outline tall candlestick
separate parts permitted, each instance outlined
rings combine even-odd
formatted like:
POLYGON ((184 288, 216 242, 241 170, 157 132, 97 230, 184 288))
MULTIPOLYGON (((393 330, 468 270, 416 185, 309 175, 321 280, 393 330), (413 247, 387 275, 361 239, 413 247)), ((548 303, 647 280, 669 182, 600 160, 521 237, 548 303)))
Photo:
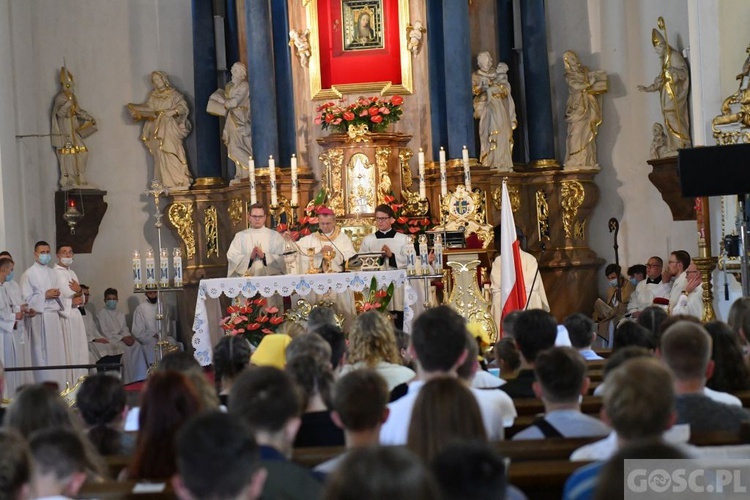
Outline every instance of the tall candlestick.
POLYGON ((172 266, 173 264, 174 279, 173 281, 174 287, 183 287, 182 261, 181 250, 178 246, 173 249, 172 266))
POLYGON ((269 177, 271 193, 271 206, 277 207, 278 205, 277 190, 276 181, 275 162, 273 156, 269 156, 269 177))
POLYGON ((146 256, 146 288, 156 288, 155 267, 154 252, 152 248, 148 248, 146 256))
POLYGON ((141 289, 143 284, 142 281, 142 276, 141 259, 140 252, 136 249, 133 253, 132 265, 134 285, 135 289, 141 289))
POLYGON ((425 176, 425 158, 424 153, 421 147, 418 154, 419 188, 419 193, 420 199, 426 199, 425 176))
POLYGON ((255 164, 254 160, 251 155, 249 158, 249 178, 250 194, 250 198, 251 204, 255 204, 257 201, 256 183, 255 174, 255 164))
POLYGON ((441 196, 445 197, 448 193, 447 182, 446 159, 446 155, 445 151, 443 147, 441 147, 439 152, 440 172, 441 196))
POLYGON ((160 275, 159 286, 165 288, 169 287, 169 261, 168 250, 165 248, 160 248, 159 258, 160 270, 160 275))
POLYGON ((291 206, 298 206, 298 168, 297 159, 295 154, 293 154, 291 160, 291 206))
POLYGON ((471 176, 469 162, 469 153, 466 145, 463 145, 462 156, 464 171, 464 183, 467 191, 471 192, 472 188, 471 187, 471 176))

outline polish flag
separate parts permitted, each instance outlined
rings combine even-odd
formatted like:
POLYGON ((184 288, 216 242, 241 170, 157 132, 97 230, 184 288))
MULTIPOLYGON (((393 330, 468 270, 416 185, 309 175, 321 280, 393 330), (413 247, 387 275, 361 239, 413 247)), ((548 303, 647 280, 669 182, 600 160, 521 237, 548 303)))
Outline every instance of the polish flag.
POLYGON ((520 245, 518 240, 506 181, 503 181, 502 188, 501 223, 501 298, 502 310, 501 319, 514 310, 524 309, 526 305, 526 293, 520 253, 520 245))

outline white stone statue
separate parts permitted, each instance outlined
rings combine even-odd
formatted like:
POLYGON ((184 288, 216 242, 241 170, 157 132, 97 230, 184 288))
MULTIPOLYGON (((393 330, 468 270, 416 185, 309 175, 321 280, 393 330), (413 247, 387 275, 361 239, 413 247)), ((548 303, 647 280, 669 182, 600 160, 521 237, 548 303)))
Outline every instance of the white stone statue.
POLYGON ((144 122, 141 139, 153 157, 154 163, 154 178, 160 180, 165 187, 172 191, 189 189, 192 179, 189 171, 183 142, 192 129, 188 116, 189 109, 183 95, 171 87, 167 74, 162 71, 155 71, 150 74, 153 87, 145 103, 139 104, 129 103, 127 107, 134 120, 144 122))
POLYGON ((249 114, 249 85, 247 79, 247 71, 244 63, 238 62, 231 67, 232 80, 223 89, 219 89, 211 95, 207 108, 208 113, 225 117, 225 123, 222 135, 222 139, 227 148, 228 157, 235 165, 236 172, 235 177, 229 184, 235 184, 249 175, 249 158, 252 154, 251 124, 249 114))
POLYGON ((712 119, 712 129, 719 144, 732 144, 740 142, 747 142, 750 131, 750 44, 746 49, 748 56, 743 65, 742 70, 736 77, 739 82, 738 90, 724 100, 721 107, 721 114, 712 119))
POLYGON ((569 94, 566 106, 565 118, 567 125, 566 156, 564 166, 568 168, 592 167, 598 165, 596 150, 596 138, 602 118, 601 94, 607 91, 607 74, 603 71, 589 71, 587 67, 581 64, 579 57, 575 52, 569 50, 564 53, 563 58, 565 69, 565 79, 568 86, 569 94))
POLYGON ((487 51, 481 53, 476 57, 479 69, 472 74, 472 81, 474 117, 479 119, 479 132, 481 144, 480 159, 481 164, 502 171, 511 171, 513 166, 512 157, 513 138, 512 134, 517 125, 514 101, 511 94, 511 89, 507 76, 508 66, 501 62, 493 69, 493 59, 487 51))
POLYGON ((639 85, 638 90, 644 92, 659 92, 665 130, 667 137, 667 145, 668 155, 676 155, 678 149, 691 146, 688 106, 688 95, 690 83, 689 69, 686 62, 681 53, 669 45, 667 41, 664 20, 660 17, 658 21, 658 27, 664 32, 664 36, 657 29, 652 30, 652 43, 661 61, 662 69, 652 84, 647 86, 639 85))
POLYGON ((413 25, 407 26, 407 30, 408 40, 407 48, 411 53, 415 58, 421 49, 423 35, 427 30, 423 26, 423 22, 416 20, 413 25))
POLYGON ((96 189, 86 179, 85 174, 87 163, 88 150, 83 140, 97 131, 96 121, 89 113, 79 106, 74 92, 75 88, 73 76, 63 65, 60 72, 61 91, 54 97, 51 116, 51 144, 55 149, 60 169, 60 185, 63 190, 74 189, 96 189))
POLYGON ((650 159, 658 159, 667 156, 668 151, 667 148, 667 137, 665 133, 662 124, 658 122, 655 122, 652 127, 652 141, 650 151, 650 159))
POLYGON ((302 67, 307 68, 309 64, 309 60, 311 56, 311 51, 309 41, 309 30, 302 30, 292 29, 289 33, 290 41, 288 46, 296 48, 296 53, 302 67))

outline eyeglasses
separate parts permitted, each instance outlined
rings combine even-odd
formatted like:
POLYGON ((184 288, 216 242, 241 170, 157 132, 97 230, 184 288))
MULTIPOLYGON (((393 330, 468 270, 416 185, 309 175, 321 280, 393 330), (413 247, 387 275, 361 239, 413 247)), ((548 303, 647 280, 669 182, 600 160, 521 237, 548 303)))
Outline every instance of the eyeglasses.
POLYGON ((679 262, 677 261, 671 261, 671 260, 667 262, 670 264, 676 264, 679 262))
POLYGON ((660 264, 646 264, 646 267, 664 267, 660 264))
POLYGON ((248 217, 255 219, 263 219, 267 216, 265 215, 251 215, 248 217))
POLYGON ((390 217, 375 217, 375 220, 380 221, 386 221, 390 220, 390 217))

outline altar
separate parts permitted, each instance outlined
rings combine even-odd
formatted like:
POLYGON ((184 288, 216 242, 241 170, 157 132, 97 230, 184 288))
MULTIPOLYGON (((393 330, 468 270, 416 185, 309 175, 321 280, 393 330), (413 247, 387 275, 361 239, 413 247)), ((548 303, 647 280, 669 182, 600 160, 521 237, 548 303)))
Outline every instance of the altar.
POLYGON ((195 350, 195 357, 203 367, 212 363, 212 348, 224 334, 219 325, 223 315, 218 299, 223 295, 233 299, 241 294, 245 297, 249 298, 259 294, 264 297, 270 297, 277 293, 283 297, 288 297, 296 294, 305 297, 311 293, 324 294, 330 291, 336 294, 359 292, 368 289, 374 277, 380 289, 392 283, 404 289, 404 331, 411 334, 411 324, 420 305, 418 291, 412 286, 405 270, 392 270, 390 271, 376 271, 316 274, 204 279, 199 282, 193 327, 192 344, 195 350))

